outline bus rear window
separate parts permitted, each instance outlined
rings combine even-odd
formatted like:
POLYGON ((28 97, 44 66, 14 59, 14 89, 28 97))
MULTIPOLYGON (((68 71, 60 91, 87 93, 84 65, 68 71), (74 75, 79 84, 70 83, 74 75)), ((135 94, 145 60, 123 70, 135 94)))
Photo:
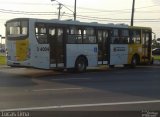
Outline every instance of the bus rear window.
POLYGON ((8 22, 6 25, 6 35, 8 39, 21 39, 25 38, 28 34, 28 22, 26 21, 10 21, 12 22, 8 22))

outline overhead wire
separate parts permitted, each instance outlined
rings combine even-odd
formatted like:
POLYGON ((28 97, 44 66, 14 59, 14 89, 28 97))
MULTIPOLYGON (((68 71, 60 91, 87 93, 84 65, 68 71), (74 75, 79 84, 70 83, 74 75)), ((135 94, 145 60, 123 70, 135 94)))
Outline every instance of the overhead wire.
MULTIPOLYGON (((98 9, 91 8, 81 7, 76 7, 79 9, 91 11, 90 13, 95 11, 96 12, 122 12, 120 13, 124 12, 125 13, 131 11, 131 9, 124 9, 112 10, 98 9)), ((1 4, 9 4, 24 5, 47 5, 51 6, 52 5, 48 3, 32 3, 24 2, 26 3, 22 2, 1 2, 1 4)), ((159 8, 159 5, 149 5, 151 6, 140 7, 134 8, 137 9, 142 9, 147 8, 154 7, 158 6, 159 8)), ((70 8, 73 8, 73 6, 65 4, 62 5, 66 6, 70 8)), ((56 4, 51 4, 53 5, 54 5, 56 4)), ((84 13, 86 12, 81 12, 84 13)))
MULTIPOLYGON (((130 9, 113 10, 96 9, 90 8, 79 7, 79 9, 85 10, 89 10, 87 11, 81 12, 78 14, 84 13, 82 14, 88 13, 115 13, 115 14, 119 13, 123 14, 121 13, 131 13, 130 9)), ((57 13, 55 12, 36 12, 20 11, 14 10, 0 9, 0 13, 16 14, 29 15, 43 15, 47 16, 46 15, 50 16, 53 15, 57 15, 57 13)), ((110 18, 98 17, 82 15, 77 15, 78 18, 83 19, 94 20, 103 21, 107 21, 120 22, 125 21, 123 22, 128 21, 126 22, 130 21, 130 19, 110 18)), ((20 5, 49 5, 51 4, 37 3, 25 3, 9 2, 3 2, 6 3, 10 3, 10 4, 12 3, 20 5)), ((135 21, 142 22, 160 22, 159 19, 135 19, 135 21)), ((158 13, 158 11, 149 11, 151 12, 145 11, 137 11, 137 13, 158 13)), ((152 6, 139 7, 135 9, 142 9, 146 8, 160 6, 158 5, 150 5, 152 6)), ((63 14, 63 16, 70 17, 74 15, 72 13, 72 15, 68 13, 64 13, 66 14, 63 14)), ((65 6, 70 7, 69 5, 65 5, 65 6)), ((110 15, 112 14, 108 14, 110 15)))
MULTIPOLYGON (((0 9, 0 12, 3 13, 15 14, 30 15, 57 15, 57 13, 55 12, 33 12, 19 11, 10 10, 0 9)), ((83 19, 93 20, 104 21, 120 22, 126 22, 130 21, 130 19, 126 19, 112 18, 104 18, 100 17, 102 18, 98 17, 89 16, 81 15, 77 15, 78 18, 83 19)), ((135 21, 140 22, 160 22, 160 19, 135 19, 135 21)), ((66 13, 62 15, 66 16, 70 17, 74 15, 73 14, 67 13, 66 13)))

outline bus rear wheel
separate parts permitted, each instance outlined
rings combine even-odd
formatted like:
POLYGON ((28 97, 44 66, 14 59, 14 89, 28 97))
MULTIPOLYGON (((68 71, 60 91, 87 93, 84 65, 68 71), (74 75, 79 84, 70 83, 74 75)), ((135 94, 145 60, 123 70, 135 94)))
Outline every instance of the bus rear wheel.
POLYGON ((139 61, 138 62, 138 57, 137 56, 133 56, 132 58, 131 65, 132 68, 135 68, 139 61))
POLYGON ((87 64, 86 63, 86 59, 84 57, 80 57, 76 60, 75 67, 76 72, 85 72, 86 70, 87 64))

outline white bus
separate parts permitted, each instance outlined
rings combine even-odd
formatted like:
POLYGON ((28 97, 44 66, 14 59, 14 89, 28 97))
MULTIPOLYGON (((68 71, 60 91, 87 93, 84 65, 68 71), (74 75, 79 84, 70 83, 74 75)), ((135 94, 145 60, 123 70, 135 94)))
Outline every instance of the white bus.
POLYGON ((151 52, 152 31, 151 28, 145 27, 131 27, 127 25, 121 24, 100 24, 95 22, 93 23, 87 23, 76 21, 69 21, 53 19, 53 20, 38 19, 26 18, 17 18, 6 21, 6 39, 7 61, 7 65, 12 66, 35 67, 33 68, 51 69, 60 68, 64 69, 75 68, 79 72, 84 72, 87 67, 95 67, 99 65, 107 65, 111 66, 118 65, 130 65, 134 66, 141 63, 149 63, 152 61, 151 52))

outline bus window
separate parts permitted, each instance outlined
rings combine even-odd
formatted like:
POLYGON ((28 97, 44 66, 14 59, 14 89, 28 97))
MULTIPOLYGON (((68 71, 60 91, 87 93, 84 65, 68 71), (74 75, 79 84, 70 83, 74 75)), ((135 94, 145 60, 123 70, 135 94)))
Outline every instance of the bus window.
POLYGON ((13 35, 19 35, 20 33, 20 27, 10 27, 9 31, 10 29, 10 34, 13 35))
POLYGON ((48 28, 49 34, 47 37, 49 44, 53 44, 55 41, 55 37, 56 39, 55 34, 56 36, 56 31, 55 27, 52 27, 52 26, 48 28))
POLYGON ((82 30, 80 29, 78 29, 75 36, 76 36, 76 43, 82 43, 82 30))
POLYGON ((28 25, 26 21, 23 21, 21 22, 22 30, 21 34, 27 35, 28 29, 27 27, 28 25))
POLYGON ((118 29, 114 29, 112 33, 112 37, 111 42, 112 43, 116 44, 119 43, 119 38, 118 29))
POLYGON ((72 28, 67 29, 68 36, 66 37, 68 38, 67 41, 68 43, 72 43, 74 44, 78 43, 76 44, 81 43, 82 43, 82 29, 74 27, 70 27, 72 28))
POLYGON ((18 22, 14 22, 8 23, 9 31, 9 35, 19 35, 20 33, 21 26, 20 28, 20 22, 16 21, 18 22))
POLYGON ((58 35, 57 42, 58 42, 62 43, 63 39, 63 29, 59 28, 57 29, 58 35))
POLYGON ((103 59, 103 34, 101 33, 103 33, 100 29, 98 32, 98 61, 102 61, 103 59))
POLYGON ((132 31, 131 32, 131 42, 130 43, 140 44, 141 43, 140 30, 134 30, 132 31))
POLYGON ((108 41, 109 37, 108 39, 109 35, 108 33, 110 32, 106 31, 103 31, 103 42, 105 45, 106 47, 107 45, 108 41))
POLYGON ((150 44, 149 43, 149 39, 150 37, 149 33, 146 33, 146 45, 150 44))
POLYGON ((54 36, 55 36, 55 29, 56 28, 52 27, 50 28, 49 29, 49 35, 54 36))
POLYGON ((75 38, 74 34, 74 30, 72 29, 67 29, 67 43, 75 43, 75 39, 73 38, 75 38))
POLYGON ((101 43, 102 43, 102 31, 98 31, 98 42, 101 43))
POLYGON ((91 44, 92 43, 96 43, 96 37, 95 32, 93 28, 88 28, 84 30, 83 33, 83 43, 87 43, 91 44))
POLYGON ((142 45, 145 47, 147 47, 149 42, 149 33, 145 32, 147 33, 143 32, 142 37, 142 45))
POLYGON ((21 39, 25 38, 28 34, 28 21, 24 20, 22 21, 15 21, 7 22, 6 27, 6 33, 7 39, 21 39))
POLYGON ((129 42, 129 30, 125 29, 122 29, 121 32, 121 43, 124 44, 128 44, 129 42))
POLYGON ((37 42, 40 44, 47 44, 48 43, 47 34, 47 29, 45 25, 43 24, 36 24, 36 27, 35 27, 37 42))

